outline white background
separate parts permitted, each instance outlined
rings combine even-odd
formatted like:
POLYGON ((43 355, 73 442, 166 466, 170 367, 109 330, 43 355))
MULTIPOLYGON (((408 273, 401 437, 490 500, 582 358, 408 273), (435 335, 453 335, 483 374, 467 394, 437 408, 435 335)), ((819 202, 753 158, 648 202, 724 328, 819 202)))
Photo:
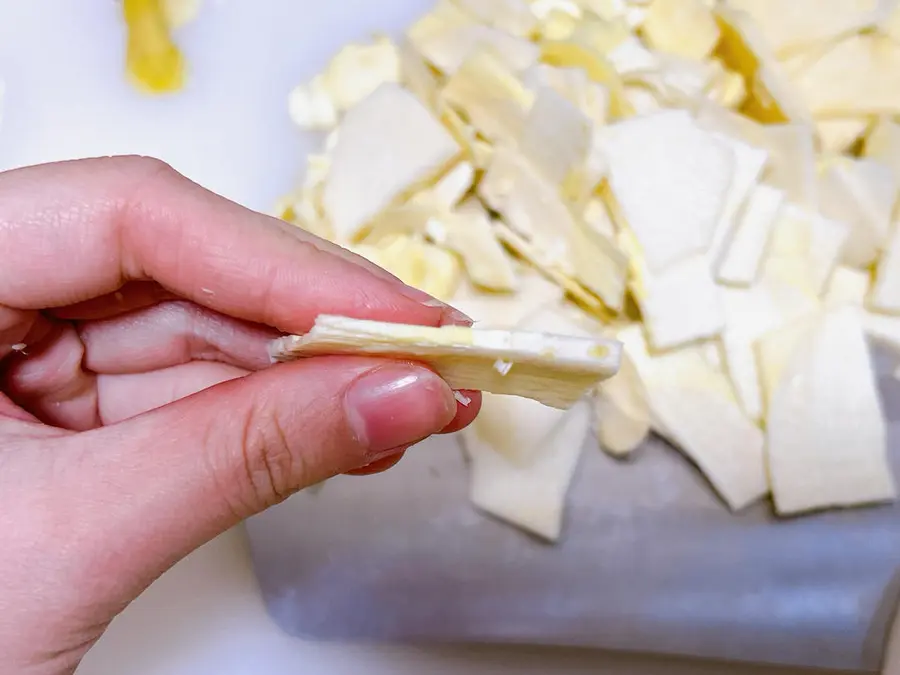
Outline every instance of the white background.
MULTIPOLYGON (((286 113, 286 98, 291 86, 316 72, 342 43, 376 30, 396 32, 433 0, 207 0, 201 18, 178 36, 192 67, 188 89, 174 97, 151 99, 135 93, 123 78, 123 29, 116 0, 0 0, 0 72, 6 81, 6 101, 0 140, 0 169, 53 160, 109 154, 136 153, 158 156, 203 185, 255 209, 266 210, 293 183, 312 140, 293 130, 286 113)), ((363 646, 307 643, 284 636, 266 616, 251 570, 242 530, 235 530, 203 548, 166 575, 120 617, 78 671, 79 675, 230 675, 307 673, 312 674, 441 674, 654 673, 723 673, 722 665, 687 664, 663 666, 658 660, 558 650, 446 647, 363 646)), ((730 667, 723 670, 736 675, 773 670, 730 667)))

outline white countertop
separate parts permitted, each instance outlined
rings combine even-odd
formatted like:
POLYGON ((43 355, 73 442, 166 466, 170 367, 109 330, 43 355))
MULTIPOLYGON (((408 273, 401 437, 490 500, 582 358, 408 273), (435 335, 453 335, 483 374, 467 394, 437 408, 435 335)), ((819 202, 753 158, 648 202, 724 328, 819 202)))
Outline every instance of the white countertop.
MULTIPOLYGON (((399 28, 433 0, 333 0, 329 3, 283 0, 206 0, 209 10, 181 36, 193 70, 189 90, 169 99, 147 99, 135 93, 122 78, 123 38, 116 1, 76 2, 69 0, 0 0, 0 71, 7 82, 4 120, 0 136, 0 169, 57 159, 124 153, 145 153, 165 159, 185 174, 212 189, 249 206, 265 211, 293 183, 308 145, 286 119, 286 96, 291 86, 316 71, 339 45, 373 30, 399 28)), ((242 531, 238 528, 204 547, 162 578, 120 617, 84 662, 78 675, 233 675, 298 673, 332 675, 366 672, 370 674, 533 673, 723 673, 722 665, 687 664, 662 666, 659 660, 574 651, 498 648, 375 646, 311 643, 285 637, 267 617, 254 580, 242 531)), ((728 667, 728 673, 774 673, 772 669, 728 667)))

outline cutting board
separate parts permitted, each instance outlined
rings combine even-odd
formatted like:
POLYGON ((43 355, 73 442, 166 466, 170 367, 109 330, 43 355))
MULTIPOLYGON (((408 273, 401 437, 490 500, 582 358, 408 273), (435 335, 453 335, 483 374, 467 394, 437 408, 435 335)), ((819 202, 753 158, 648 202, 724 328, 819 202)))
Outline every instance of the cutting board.
MULTIPOLYGON (((593 442, 587 445, 570 496, 564 536, 558 545, 547 545, 475 511, 467 501, 467 468, 455 439, 442 437, 415 447, 394 470, 372 478, 338 477, 315 491, 305 491, 248 523, 252 555, 265 600, 274 619, 291 634, 314 638, 416 642, 533 643, 673 654, 738 661, 878 671, 900 589, 900 506, 827 513, 787 520, 775 519, 767 502, 738 515, 729 513, 697 470, 682 455, 659 440, 650 441, 625 465, 604 455, 593 442)), ((886 373, 879 381, 891 419, 890 438, 894 471, 900 477, 900 382, 886 373)), ((891 359, 881 359, 882 370, 888 374, 891 359)))

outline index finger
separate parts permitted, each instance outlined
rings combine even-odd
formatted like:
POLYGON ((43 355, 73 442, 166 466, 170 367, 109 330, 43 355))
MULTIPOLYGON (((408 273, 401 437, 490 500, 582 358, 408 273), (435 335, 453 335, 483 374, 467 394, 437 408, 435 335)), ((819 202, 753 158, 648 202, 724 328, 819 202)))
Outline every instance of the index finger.
POLYGON ((217 311, 246 320, 266 324, 287 332, 306 332, 320 313, 429 325, 455 322, 461 315, 347 251, 278 220, 250 211, 193 183, 160 161, 136 156, 72 161, 17 169, 0 175, 0 250, 5 255, 0 268, 0 305, 26 310, 65 306, 115 291, 128 281, 153 280, 174 293, 217 311))

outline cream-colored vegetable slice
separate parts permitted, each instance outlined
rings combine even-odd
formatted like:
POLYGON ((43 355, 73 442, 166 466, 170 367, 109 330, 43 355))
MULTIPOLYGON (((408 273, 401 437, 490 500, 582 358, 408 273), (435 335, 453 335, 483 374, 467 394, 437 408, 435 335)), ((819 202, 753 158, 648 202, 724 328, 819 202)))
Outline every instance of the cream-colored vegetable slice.
POLYGON ((900 114, 900 45, 886 36, 875 33, 863 33, 850 36, 840 41, 812 65, 793 79, 797 90, 816 117, 828 117, 889 114, 900 114))
POLYGON ((697 255, 673 265, 663 273, 649 276, 645 281, 645 295, 637 298, 652 345, 655 349, 662 350, 669 349, 718 335, 725 325, 724 310, 719 288, 714 282, 705 256, 697 255))
POLYGON ((478 49, 470 54, 458 70, 449 80, 443 89, 442 96, 451 105, 464 112, 473 126, 486 138, 491 141, 504 140, 512 141, 519 137, 528 111, 533 103, 534 95, 524 87, 522 83, 503 61, 489 51, 478 49))
POLYGON ((441 85, 437 74, 428 64, 408 38, 404 37, 398 44, 398 55, 400 60, 401 80, 404 86, 411 92, 430 110, 437 112, 440 108, 440 91, 441 85))
POLYGON ((763 415, 763 395, 754 344, 766 334, 803 316, 816 310, 818 304, 802 292, 785 285, 769 282, 763 282, 753 287, 746 289, 727 288, 722 291, 726 317, 726 326, 721 337, 727 372, 742 408, 750 419, 759 421, 763 415))
MULTIPOLYGON (((614 330, 616 338, 623 344, 622 355, 628 358, 635 367, 642 382, 647 396, 652 431, 674 444, 674 441, 665 428, 658 415, 654 413, 653 401, 648 385, 652 380, 677 381, 695 371, 699 361, 704 365, 698 366, 705 372, 708 367, 721 373, 720 364, 711 362, 705 344, 696 344, 673 350, 651 353, 643 327, 639 324, 632 323, 614 330)), ((719 382, 721 389, 719 393, 725 396, 733 396, 733 391, 727 379, 723 378, 719 382)))
POLYGON ((623 76, 627 98, 635 101, 635 108, 621 117, 642 116, 661 108, 690 109, 695 96, 701 96, 705 86, 705 80, 696 78, 697 73, 688 72, 667 72, 674 69, 667 63, 665 72, 661 71, 630 73, 623 76), (635 91, 641 91, 652 96, 653 102, 635 96, 635 91), (687 88, 689 93, 684 92, 687 88))
POLYGON ((572 231, 573 238, 570 248, 570 258, 575 278, 600 298, 606 306, 617 313, 623 311, 629 268, 629 259, 619 248, 613 239, 581 223, 576 223, 572 231))
MULTIPOLYGON (((550 537, 553 528, 528 528, 528 524, 558 522, 562 514, 564 497, 582 447, 587 430, 581 421, 580 432, 570 426, 567 432, 578 437, 567 436, 564 430, 574 410, 564 411, 518 396, 501 396, 485 393, 480 415, 462 434, 471 462, 471 484, 474 503, 515 524, 517 515, 527 514, 521 519, 526 529, 533 529, 550 537), (539 510, 516 508, 515 503, 520 498, 515 481, 529 496, 534 497, 533 479, 541 475, 552 489, 539 510), (499 494, 489 488, 493 480, 504 487, 499 494)), ((532 313, 521 322, 520 329, 538 331, 550 330, 578 337, 586 336, 585 332, 552 306, 545 306, 532 313)), ((584 407, 584 403, 577 403, 576 407, 584 407)))
POLYGON ((731 386, 726 377, 709 363, 701 349, 694 347, 654 356, 648 353, 639 329, 631 328, 617 334, 624 345, 624 353, 633 360, 646 388, 654 429, 691 458, 732 510, 739 510, 762 498, 768 491, 764 463, 762 431, 745 415, 734 398, 731 386))
POLYGON ((460 262, 456 256, 442 248, 433 245, 414 235, 394 235, 383 240, 376 246, 369 244, 363 244, 352 248, 353 251, 389 271, 407 284, 445 301, 452 297, 459 285, 462 272, 460 262))
POLYGON ((328 90, 324 76, 320 75, 305 84, 299 85, 292 90, 289 97, 289 114, 293 122, 301 128, 307 130, 328 130, 334 128, 338 121, 338 110, 328 90))
MULTIPOLYGON (((589 338, 593 334, 597 333, 596 324, 588 321, 581 312, 575 311, 561 303, 547 303, 538 307, 523 318, 516 326, 517 330, 551 334, 582 338, 589 338)), ((621 348, 618 353, 621 355, 621 348)))
POLYGON ((816 168, 815 141, 812 125, 804 123, 765 125, 761 128, 763 133, 762 144, 769 153, 769 160, 764 177, 765 181, 775 187, 784 190, 789 200, 796 204, 814 209, 817 207, 816 168))
MULTIPOLYGON (((478 438, 487 443, 511 462, 520 466, 527 466, 546 453, 555 451, 554 447, 546 447, 543 443, 547 437, 564 419, 566 412, 519 396, 501 396, 485 394, 485 402, 472 428, 478 438), (483 414, 487 405, 487 417, 483 414)), ((540 307, 523 318, 516 328, 520 330, 544 332, 551 331, 557 334, 581 338, 589 337, 588 332, 563 312, 559 303, 550 303, 540 307)))
POLYGON ((559 189, 547 180, 518 152, 502 147, 496 147, 491 165, 478 186, 478 193, 489 207, 502 215, 505 222, 514 232, 538 248, 543 260, 563 264, 568 260, 569 241, 574 225, 571 213, 561 197, 559 189))
POLYGON ((592 123, 577 107, 550 87, 542 87, 536 93, 534 103, 526 118, 518 145, 519 152, 550 182, 557 185, 564 183, 574 169, 584 163, 592 135, 592 123))
POLYGON ((744 105, 744 110, 755 119, 769 123, 792 121, 809 121, 810 114, 803 100, 792 86, 783 67, 778 61, 764 33, 759 26, 747 13, 737 10, 725 3, 719 3, 714 9, 720 29, 721 38, 715 53, 728 68, 744 75, 749 84, 749 96, 744 105))
POLYGON ((887 239, 897 196, 897 182, 890 168, 876 160, 866 159, 851 160, 844 159, 831 165, 819 180, 819 200, 821 213, 830 218, 848 223, 851 227, 851 234, 844 251, 844 262, 864 268, 874 262, 887 239))
POLYGON ((548 20, 555 13, 567 16, 574 20, 581 19, 583 12, 583 8, 581 0, 529 0, 530 10, 540 22, 548 20))
POLYGON ((784 204, 784 192, 762 184, 755 188, 748 198, 739 217, 739 222, 717 270, 717 280, 722 283, 737 286, 750 286, 757 278, 780 212, 784 204))
POLYGON ((478 140, 477 131, 460 112, 450 106, 443 99, 439 98, 436 108, 440 121, 463 150, 466 158, 475 160, 475 147, 478 140))
POLYGON ((439 328, 387 323, 324 315, 318 317, 311 331, 304 336, 290 336, 276 340, 271 347, 272 357, 277 360, 327 354, 364 354, 424 360, 455 389, 471 389, 526 397, 554 407, 568 408, 598 382, 613 376, 619 368, 621 345, 616 341, 594 338, 579 338, 532 332, 469 328, 453 326, 439 328), (513 364, 507 373, 501 373, 494 367, 498 360, 513 364))
POLYGON ((429 192, 437 206, 449 210, 459 204, 472 187, 475 181, 475 168, 469 161, 461 161, 434 185, 429 192))
POLYGON ((541 307, 548 305, 560 305, 565 295, 561 288, 530 268, 517 269, 517 280, 518 292, 514 294, 486 292, 467 284, 462 284, 452 299, 452 305, 473 319, 478 327, 503 328, 512 328, 541 307))
POLYGON ((481 22, 512 35, 528 38, 534 33, 538 25, 538 19, 533 12, 527 0, 455 0, 458 5, 481 22))
POLYGON ((640 116, 648 115, 659 111, 663 106, 659 99, 652 90, 641 85, 626 85, 624 95, 626 99, 632 107, 635 115, 640 116))
POLYGON ((642 25, 645 20, 648 9, 649 2, 645 2, 641 3, 634 3, 627 6, 624 15, 624 19, 627 24, 632 30, 636 30, 642 25))
POLYGON ((841 507, 891 501, 896 498, 896 486, 887 460, 885 423, 878 395, 873 365, 858 316, 851 308, 830 311, 811 329, 793 352, 779 384, 773 393, 767 416, 767 456, 773 496, 777 513, 789 515, 830 507, 841 507))
POLYGON ((841 266, 836 269, 831 281, 825 299, 826 306, 832 308, 849 307, 857 312, 867 336, 876 343, 900 355, 900 317, 868 311, 865 306, 870 284, 869 272, 849 267, 841 266))
POLYGON ((776 62, 770 62, 757 69, 748 90, 750 94, 745 101, 743 109, 756 118, 765 121, 773 122, 786 121, 797 121, 809 123, 811 116, 807 103, 798 92, 782 66, 776 62))
POLYGON ((539 26, 537 32, 538 41, 542 41, 547 40, 551 41, 560 40, 565 40, 571 37, 575 31, 580 17, 571 14, 563 7, 550 9, 546 14, 539 16, 539 26))
POLYGON ((602 124, 607 122, 610 98, 608 88, 589 79, 584 69, 559 67, 541 63, 523 74, 523 82, 528 89, 537 90, 544 86, 550 87, 576 107, 590 120, 596 124, 602 124))
POLYGON ((400 55, 397 46, 387 37, 378 37, 368 44, 350 44, 341 49, 330 62, 324 73, 325 85, 338 110, 342 111, 351 108, 368 96, 384 83, 400 83, 402 72, 400 55))
POLYGON ((646 391, 635 366, 627 355, 623 354, 620 369, 617 376, 601 384, 594 396, 595 430, 599 444, 604 451, 615 457, 625 457, 635 451, 648 437, 651 429, 651 420, 646 391))
POLYGON ((587 13, 591 13, 605 21, 610 21, 623 18, 631 7, 630 3, 626 0, 576 0, 577 4, 587 13))
POLYGON ((621 98, 622 88, 622 78, 609 58, 609 54, 630 37, 631 33, 627 26, 622 21, 606 22, 594 19, 579 22, 572 34, 560 39, 546 39, 541 42, 541 61, 558 67, 583 69, 591 81, 605 85, 610 90, 610 113, 615 116, 628 114, 621 98))
POLYGON ((885 252, 879 260, 871 295, 869 299, 869 307, 875 311, 890 314, 900 314, 900 227, 894 222, 893 230, 885 252))
POLYGON ((900 42, 900 4, 892 0, 888 0, 884 4, 884 13, 878 23, 878 29, 883 33, 897 42, 900 42))
POLYGON ((735 138, 716 132, 716 138, 731 149, 735 160, 733 177, 725 199, 724 206, 720 217, 714 228, 707 237, 710 261, 720 261, 725 249, 730 243, 735 229, 738 225, 740 212, 760 178, 766 164, 768 155, 765 151, 735 138))
POLYGON ((816 132, 818 136, 821 150, 827 153, 845 153, 864 135, 870 125, 869 119, 849 118, 843 119, 819 120, 815 122, 816 132))
POLYGON ((603 18, 589 11, 584 13, 582 20, 577 23, 572 38, 576 41, 593 47, 602 54, 607 55, 630 37, 632 31, 622 17, 603 18))
POLYGON ((325 218, 321 206, 321 196, 323 187, 331 168, 331 157, 327 154, 311 154, 307 156, 303 179, 296 194, 289 200, 301 216, 313 220, 319 220, 325 218), (304 206, 300 206, 300 202, 304 202, 304 206))
POLYGON ((460 264, 457 258, 443 247, 429 245, 426 241, 420 244, 422 250, 421 257, 422 270, 419 277, 408 282, 402 277, 400 278, 406 282, 442 301, 447 301, 452 297, 460 283, 462 273, 460 264))
POLYGON ((871 159, 879 161, 892 169, 896 180, 900 183, 900 126, 889 117, 880 117, 865 141, 864 155, 871 159))
POLYGON ((794 354, 803 345, 810 341, 812 332, 819 324, 821 319, 821 311, 812 311, 777 327, 759 338, 754 345, 764 407, 766 414, 771 406, 774 394, 784 379, 794 354))
MULTIPOLYGON (((541 449, 540 442, 565 416, 565 412, 522 397, 485 394, 489 407, 487 424, 478 424, 476 428, 478 435, 488 442, 509 460, 521 464, 528 464, 541 449), (529 422, 521 426, 528 429, 514 430, 508 427, 517 423, 517 417, 519 423, 528 418, 529 422), (510 438, 502 438, 503 433, 510 438)), ((579 338, 589 338, 589 333, 564 312, 560 303, 554 301, 540 306, 529 312, 516 326, 517 330, 540 332, 547 332, 579 338)), ((480 413, 476 423, 484 416, 480 413)))
POLYGON ((460 148, 447 131, 415 97, 400 86, 385 84, 349 111, 344 118, 333 154, 333 164, 323 191, 323 205, 339 239, 352 242, 376 216, 396 200, 439 175, 460 154, 460 148))
POLYGON ((528 242, 499 220, 494 226, 498 238, 519 256, 541 272, 548 279, 556 284, 577 303, 588 312, 605 320, 611 318, 607 309, 593 294, 588 292, 582 284, 573 278, 568 259, 563 259, 554 251, 548 252, 528 242))
POLYGON ((769 255, 766 261, 762 277, 764 281, 779 284, 800 291, 812 299, 817 297, 811 269, 810 260, 804 256, 785 256, 769 255))
POLYGON ((811 125, 803 123, 773 124, 762 125, 743 115, 709 105, 702 105, 697 112, 698 121, 705 129, 730 136, 766 153, 767 159, 762 177, 766 183, 784 191, 791 202, 814 209, 816 208, 816 166, 815 139, 811 125))
POLYGON ((488 48, 513 71, 520 72, 538 62, 539 48, 531 42, 486 25, 472 23, 455 27, 423 44, 418 44, 423 55, 441 71, 448 76, 458 71, 470 54, 481 48, 488 48))
MULTIPOLYGON (((454 58, 459 49, 458 43, 453 39, 458 32, 477 25, 472 16, 467 13, 452 0, 438 0, 430 11, 423 15, 406 30, 406 37, 414 50, 440 70, 440 65, 445 59, 454 58), (451 55, 446 54, 448 49, 453 51, 451 55)), ((463 52, 462 59, 468 55, 463 52)))
POLYGON ((640 244, 649 270, 656 272, 703 249, 709 233, 714 230, 721 215, 734 170, 734 154, 712 135, 696 126, 686 111, 663 112, 622 122, 604 130, 603 147, 609 165, 609 184, 622 216, 640 244))
POLYGON ((458 254, 461 258, 471 281, 478 286, 495 291, 513 291, 517 289, 517 278, 510 258, 494 234, 489 217, 482 206, 474 199, 461 206, 458 213, 452 214, 443 220, 444 231, 440 243, 458 254))
POLYGON ((699 60, 707 57, 713 50, 719 40, 719 29, 710 8, 700 0, 655 0, 650 5, 641 25, 642 34, 650 46, 661 51, 699 60))
POLYGON ((646 47, 638 36, 629 36, 608 53, 608 59, 616 70, 623 75, 641 72, 655 72, 661 68, 662 63, 658 55, 646 47))
POLYGON ((878 17, 879 0, 794 0, 786 3, 779 0, 728 0, 728 6, 748 13, 757 23, 777 54, 782 57, 831 40, 871 25, 878 17))
POLYGON ((715 65, 716 74, 713 81, 707 89, 707 96, 719 105, 729 108, 736 108, 742 103, 747 94, 746 82, 742 75, 725 67, 720 61, 714 60, 710 62, 715 65))
POLYGON ((724 108, 707 99, 700 99, 692 108, 696 121, 703 129, 736 139, 755 147, 768 151, 765 141, 765 135, 766 127, 758 122, 738 112, 724 108))
POLYGON ((785 211, 788 221, 782 221, 779 226, 779 232, 795 226, 798 235, 803 237, 806 244, 804 255, 806 262, 806 271, 810 290, 817 295, 821 295, 825 289, 832 274, 843 256, 851 234, 851 228, 845 223, 829 219, 809 211, 804 211, 789 204, 785 211))
POLYGON ((868 272, 842 265, 836 268, 832 277, 829 282, 824 298, 826 305, 830 307, 841 307, 847 305, 857 307, 863 307, 869 289, 870 281, 868 272))
POLYGON ((471 426, 463 435, 468 445, 470 437, 474 442, 484 443, 511 464, 518 467, 527 466, 534 460, 536 455, 547 449, 542 445, 548 435, 566 415, 567 411, 547 406, 531 399, 513 396, 482 393, 482 405, 479 414, 471 426))
POLYGON ((768 293, 762 288, 723 290, 724 305, 726 309, 726 327, 722 334, 722 341, 727 367, 728 374, 742 408, 750 419, 757 421, 762 417, 763 405, 753 345, 761 335, 777 326, 780 318, 768 293))
POLYGON ((610 239, 616 239, 616 228, 608 209, 604 202, 600 198, 593 197, 586 203, 581 217, 583 223, 589 227, 594 231, 610 239))
POLYGON ((281 199, 276 205, 275 212, 271 214, 304 230, 319 237, 332 240, 334 236, 333 230, 318 209, 316 201, 307 189, 296 195, 289 195, 281 199))
POLYGON ((718 62, 708 61, 698 61, 672 54, 661 54, 659 58, 661 62, 660 75, 667 88, 675 91, 678 96, 670 98, 670 104, 674 107, 688 107, 688 101, 705 96, 707 91, 714 83, 721 66, 718 62))
POLYGON ((788 203, 782 210, 776 227, 771 249, 766 265, 766 275, 805 289, 817 297, 823 293, 833 272, 843 256, 843 252, 851 233, 850 227, 845 223, 829 219, 807 209, 788 203), (799 276, 795 280, 784 276, 792 270, 799 276))
POLYGON ((709 374, 702 376, 698 373, 684 383, 653 382, 651 395, 655 409, 675 444, 695 462, 731 510, 738 511, 758 501, 768 493, 764 462, 764 441, 762 431, 743 412, 735 401, 718 393, 718 386, 704 381, 706 377, 717 380, 723 376, 710 370, 709 374))
POLYGON ((383 248, 388 242, 397 240, 399 236, 404 236, 411 241, 417 237, 421 241, 429 232, 429 226, 433 220, 445 216, 447 212, 438 202, 436 197, 427 190, 416 194, 407 202, 392 206, 381 212, 368 226, 361 244, 374 246, 383 248))
POLYGON ((528 466, 519 466, 510 462, 490 445, 479 439, 471 428, 463 432, 464 443, 471 463, 470 474, 470 499, 477 508, 517 527, 550 541, 557 541, 561 534, 564 518, 566 495, 575 473, 590 425, 590 405, 582 400, 566 413, 560 424, 541 440, 537 455, 528 466))
POLYGON ((472 161, 475 167, 481 171, 486 171, 492 162, 494 151, 494 147, 490 143, 480 139, 476 139, 472 146, 471 151, 472 161))
POLYGON ((415 45, 420 42, 424 42, 429 40, 453 27, 475 23, 472 16, 467 13, 455 0, 437 0, 431 9, 420 17, 407 28, 406 33, 411 43, 415 45))
POLYGON ((598 197, 597 193, 606 179, 608 172, 608 165, 603 146, 604 126, 595 126, 587 153, 587 158, 580 170, 576 172, 576 178, 569 187, 572 194, 568 195, 569 199, 576 204, 585 204, 598 197), (585 192, 579 194, 571 190, 572 187, 581 189, 585 192))

